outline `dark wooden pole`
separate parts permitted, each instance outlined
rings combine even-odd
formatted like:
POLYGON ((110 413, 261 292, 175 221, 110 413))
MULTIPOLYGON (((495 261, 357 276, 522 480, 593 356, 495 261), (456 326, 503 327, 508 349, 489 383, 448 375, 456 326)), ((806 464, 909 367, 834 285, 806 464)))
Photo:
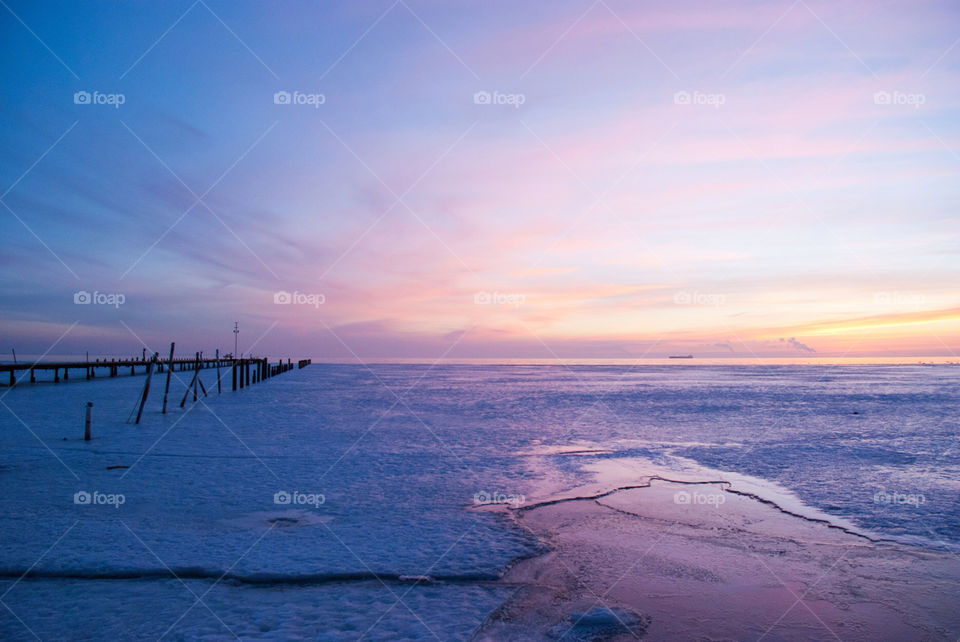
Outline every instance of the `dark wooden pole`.
POLYGON ((217 349, 215 355, 217 371, 217 386, 218 394, 222 393, 221 392, 221 373, 220 366, 219 349, 217 349))
POLYGON ((198 371, 195 371, 193 380, 188 385, 183 398, 179 407, 183 408, 192 388, 195 388, 195 382, 198 375, 198 371))
POLYGON ((88 401, 86 409, 85 423, 84 440, 89 441, 91 440, 92 424, 92 411, 93 403, 88 401))
POLYGON ((158 358, 158 353, 154 353, 154 355, 147 367, 147 376, 143 392, 135 423, 139 424, 141 419, 144 406, 148 397, 153 374, 154 366, 158 358))
POLYGON ((167 410, 168 395, 173 367, 173 362, 175 342, 171 342, 168 368, 166 372, 166 381, 163 402, 162 414, 166 414, 167 410))

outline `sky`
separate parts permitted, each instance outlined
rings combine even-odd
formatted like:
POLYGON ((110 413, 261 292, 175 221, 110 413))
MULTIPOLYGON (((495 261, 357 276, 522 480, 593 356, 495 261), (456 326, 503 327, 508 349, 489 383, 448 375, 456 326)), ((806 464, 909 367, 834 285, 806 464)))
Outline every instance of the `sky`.
POLYGON ((0 350, 29 354, 140 354, 140 348, 233 351, 233 322, 240 323, 239 350, 260 355, 329 358, 634 358, 684 354, 706 357, 960 355, 960 6, 952 2, 820 1, 708 2, 375 0, 343 3, 200 0, 145 2, 1 0, 0 5, 0 239, 0 350))

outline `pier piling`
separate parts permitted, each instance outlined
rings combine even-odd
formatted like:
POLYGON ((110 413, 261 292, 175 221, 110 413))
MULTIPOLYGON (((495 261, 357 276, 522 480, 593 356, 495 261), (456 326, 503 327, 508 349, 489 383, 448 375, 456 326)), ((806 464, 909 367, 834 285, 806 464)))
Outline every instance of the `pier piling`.
POLYGON ((175 342, 171 342, 170 348, 169 365, 166 374, 166 381, 163 402, 162 414, 166 414, 167 408, 168 396, 173 365, 175 342))
POLYGON ((84 441, 91 441, 92 423, 92 412, 93 402, 87 402, 85 420, 84 441))
POLYGON ((147 367, 147 378, 144 387, 135 423, 139 425, 142 415, 144 406, 148 397, 153 374, 154 365, 158 359, 158 353, 154 353, 154 355, 147 367))

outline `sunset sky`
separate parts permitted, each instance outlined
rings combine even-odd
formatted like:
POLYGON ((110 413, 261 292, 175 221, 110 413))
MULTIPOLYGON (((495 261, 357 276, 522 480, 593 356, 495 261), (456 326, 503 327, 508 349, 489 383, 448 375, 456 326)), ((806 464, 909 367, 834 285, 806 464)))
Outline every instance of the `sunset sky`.
POLYGON ((516 1, 396 0, 334 3, 185 0, 157 3, 2 0, 0 130, 0 332, 3 354, 140 353, 141 341, 160 351, 174 339, 186 349, 233 349, 233 322, 241 322, 241 348, 262 354, 327 357, 565 357, 942 355, 960 354, 960 7, 954 2, 734 2, 516 1), (78 291, 102 296, 86 305, 73 301, 78 291), (122 304, 103 303, 103 295, 121 294, 122 304))

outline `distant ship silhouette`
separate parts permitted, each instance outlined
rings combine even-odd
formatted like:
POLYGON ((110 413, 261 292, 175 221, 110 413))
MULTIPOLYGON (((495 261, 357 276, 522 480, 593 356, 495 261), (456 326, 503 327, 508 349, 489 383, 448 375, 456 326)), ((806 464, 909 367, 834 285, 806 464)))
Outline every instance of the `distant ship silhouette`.
POLYGON ((669 358, 672 359, 692 359, 694 355, 670 355, 669 358))

